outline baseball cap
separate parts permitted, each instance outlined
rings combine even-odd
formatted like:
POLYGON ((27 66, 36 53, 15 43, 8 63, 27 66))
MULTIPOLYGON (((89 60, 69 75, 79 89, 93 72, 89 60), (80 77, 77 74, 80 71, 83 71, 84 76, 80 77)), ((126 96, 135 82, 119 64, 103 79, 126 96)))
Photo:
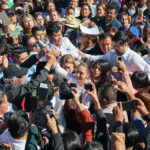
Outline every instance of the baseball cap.
POLYGON ((145 17, 150 20, 150 14, 145 17))
POLYGON ((8 16, 11 15, 15 15, 15 13, 12 9, 9 9, 5 10, 5 11, 8 16))
POLYGON ((20 67, 19 65, 15 64, 9 64, 7 69, 6 69, 3 71, 4 77, 5 78, 20 77, 21 77, 27 74, 28 70, 28 68, 20 67))
POLYGON ((138 37, 139 35, 139 31, 137 27, 133 26, 131 26, 127 31, 134 35, 134 36, 138 37))

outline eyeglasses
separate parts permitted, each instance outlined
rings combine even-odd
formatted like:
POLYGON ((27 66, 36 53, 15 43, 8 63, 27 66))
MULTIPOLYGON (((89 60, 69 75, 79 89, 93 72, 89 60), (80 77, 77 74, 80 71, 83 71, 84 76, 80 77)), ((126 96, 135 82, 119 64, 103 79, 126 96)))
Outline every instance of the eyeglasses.
POLYGON ((33 44, 29 45, 29 47, 36 47, 38 43, 38 41, 37 41, 33 44))

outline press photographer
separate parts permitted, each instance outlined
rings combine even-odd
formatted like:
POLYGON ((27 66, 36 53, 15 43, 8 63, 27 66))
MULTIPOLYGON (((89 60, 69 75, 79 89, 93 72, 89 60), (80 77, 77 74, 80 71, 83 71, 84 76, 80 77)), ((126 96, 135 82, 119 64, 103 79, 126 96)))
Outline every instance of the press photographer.
POLYGON ((52 98, 54 94, 54 88, 50 85, 52 84, 40 83, 39 88, 38 86, 37 90, 33 90, 30 101, 31 103, 31 108, 33 115, 34 123, 40 128, 45 128, 47 127, 46 122, 46 115, 47 113, 50 117, 54 117, 54 116, 51 111, 53 108, 52 103, 50 101, 52 98))
POLYGON ((54 94, 54 89, 51 84, 43 83, 41 83, 37 89, 38 90, 34 90, 31 95, 30 101, 32 105, 31 106, 32 110, 30 114, 31 125, 33 125, 30 128, 31 131, 34 127, 35 128, 36 134, 31 134, 33 133, 29 131, 28 140, 26 145, 26 149, 33 149, 32 141, 30 137, 31 136, 35 136, 37 133, 38 137, 35 137, 37 143, 35 144, 40 145, 41 149, 54 149, 57 147, 61 147, 57 149, 63 150, 63 146, 61 138, 59 131, 58 124, 59 124, 57 119, 56 114, 53 108, 51 101, 54 94), (39 135, 43 138, 38 138, 39 136, 39 135))
POLYGON ((28 69, 26 68, 20 67, 19 65, 13 64, 9 64, 7 70, 6 68, 3 72, 4 76, 1 80, 1 85, 3 85, 2 89, 6 90, 6 93, 8 97, 9 102, 14 103, 19 109, 23 109, 22 108, 21 104, 25 97, 29 94, 35 89, 38 87, 41 82, 45 81, 47 77, 51 67, 52 66, 54 61, 53 62, 53 57, 47 57, 47 62, 44 68, 33 78, 32 78, 30 82, 26 84, 24 84, 24 80, 25 76, 27 73, 28 69))

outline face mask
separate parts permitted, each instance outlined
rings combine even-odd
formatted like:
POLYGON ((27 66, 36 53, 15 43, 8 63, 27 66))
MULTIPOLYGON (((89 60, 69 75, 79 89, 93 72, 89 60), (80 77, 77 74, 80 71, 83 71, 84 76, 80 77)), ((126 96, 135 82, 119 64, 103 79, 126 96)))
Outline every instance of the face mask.
POLYGON ((144 8, 140 8, 137 10, 144 12, 146 8, 145 7, 144 8))
POLYGON ((130 16, 132 16, 136 13, 135 10, 131 9, 129 9, 128 12, 130 16))

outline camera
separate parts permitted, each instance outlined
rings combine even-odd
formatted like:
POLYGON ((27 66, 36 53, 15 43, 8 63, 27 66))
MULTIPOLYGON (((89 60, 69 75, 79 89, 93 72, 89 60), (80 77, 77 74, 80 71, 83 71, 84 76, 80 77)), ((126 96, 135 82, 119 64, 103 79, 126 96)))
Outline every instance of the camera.
POLYGON ((62 100, 66 99, 65 100, 73 99, 73 95, 71 91, 72 89, 70 88, 75 87, 76 89, 77 85, 73 83, 70 84, 70 86, 67 82, 63 82, 60 86, 59 95, 60 95, 60 99, 62 100))
POLYGON ((120 55, 119 57, 118 55, 117 60, 122 61, 122 57, 120 55))
POLYGON ((123 110, 132 110, 136 108, 138 104, 136 100, 128 100, 130 101, 122 102, 122 106, 123 110))
POLYGON ((84 85, 84 89, 90 91, 92 91, 93 90, 92 85, 93 84, 87 83, 85 84, 84 85))
POLYGON ((53 117, 53 115, 50 111, 52 108, 52 106, 50 102, 45 105, 39 105, 39 107, 37 109, 33 110, 33 118, 34 122, 38 127, 42 128, 46 128, 47 126, 46 114, 49 114, 50 117, 53 117))
POLYGON ((46 118, 46 114, 49 114, 50 117, 53 117, 53 115, 50 110, 53 109, 52 104, 49 100, 50 96, 52 99, 53 93, 53 87, 49 84, 41 83, 37 90, 33 90, 31 98, 31 108, 33 115, 33 120, 36 125, 41 128, 45 128, 47 127, 46 122, 47 122, 46 118))

